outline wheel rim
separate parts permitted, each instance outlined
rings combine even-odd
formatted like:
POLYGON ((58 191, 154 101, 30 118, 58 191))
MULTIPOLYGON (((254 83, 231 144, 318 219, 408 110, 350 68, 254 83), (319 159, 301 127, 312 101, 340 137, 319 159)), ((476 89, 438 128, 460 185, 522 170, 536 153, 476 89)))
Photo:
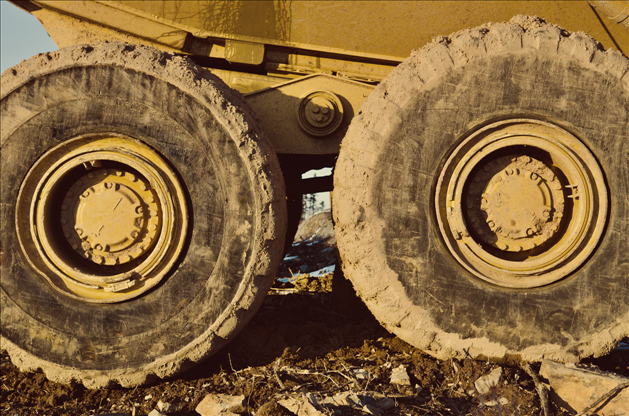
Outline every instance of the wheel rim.
POLYGON ((29 171, 20 189, 16 214, 16 221, 21 250, 31 265, 54 289, 73 298, 95 303, 114 303, 134 298, 158 284, 171 269, 183 247, 187 226, 187 210, 184 191, 175 174, 156 151, 136 140, 115 135, 89 135, 65 142, 44 154, 29 171))
POLYGON ((534 288, 558 281, 582 265, 594 249, 602 235, 607 213, 607 191, 602 174, 595 159, 583 143, 567 131, 552 124, 536 120, 518 119, 494 123, 474 133, 463 141, 450 156, 439 176, 435 196, 436 214, 441 234, 451 254, 467 269, 485 281, 509 288, 534 288))

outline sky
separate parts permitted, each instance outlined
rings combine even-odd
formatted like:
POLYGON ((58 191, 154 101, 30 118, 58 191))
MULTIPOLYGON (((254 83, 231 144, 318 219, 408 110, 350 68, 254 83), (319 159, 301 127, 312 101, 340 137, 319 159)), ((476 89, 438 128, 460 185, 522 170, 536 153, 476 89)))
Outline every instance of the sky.
POLYGON ((35 17, 11 4, 5 0, 0 0, 0 72, 4 72, 7 69, 19 63, 23 60, 40 53, 53 51, 58 49, 43 27, 35 17))
MULTIPOLYGON (((50 52, 58 49, 43 27, 35 17, 20 9, 5 0, 0 0, 0 64, 1 68, 0 73, 24 60, 29 58, 39 53, 50 52)), ((315 175, 319 177, 330 175, 331 169, 327 168, 321 170, 308 172, 301 177, 305 178, 312 177, 315 175)), ((326 209, 330 207, 329 193, 318 193, 317 198, 318 202, 323 201, 326 209)))

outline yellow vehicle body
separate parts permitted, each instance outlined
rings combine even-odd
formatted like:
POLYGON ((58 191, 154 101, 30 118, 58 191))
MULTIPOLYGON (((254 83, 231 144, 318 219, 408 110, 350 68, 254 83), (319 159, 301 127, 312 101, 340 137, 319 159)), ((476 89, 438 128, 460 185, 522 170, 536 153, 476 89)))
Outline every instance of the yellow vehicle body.
POLYGON ((68 1, 34 0, 13 2, 37 17, 60 48, 103 41, 123 41, 150 45, 165 51, 189 54, 233 88, 245 94, 279 154, 329 155, 338 153, 341 141, 351 120, 372 88, 415 49, 420 48, 438 36, 491 22, 506 21, 516 15, 536 15, 567 30, 587 32, 606 48, 613 48, 629 55, 629 39, 626 1, 605 2, 563 1, 459 1, 455 2, 421 1, 382 2, 360 1, 68 1), (315 90, 337 91, 342 90, 347 108, 337 129, 322 137, 313 137, 295 122, 296 103, 306 94, 315 90), (309 75, 320 75, 303 83, 278 86, 309 75))

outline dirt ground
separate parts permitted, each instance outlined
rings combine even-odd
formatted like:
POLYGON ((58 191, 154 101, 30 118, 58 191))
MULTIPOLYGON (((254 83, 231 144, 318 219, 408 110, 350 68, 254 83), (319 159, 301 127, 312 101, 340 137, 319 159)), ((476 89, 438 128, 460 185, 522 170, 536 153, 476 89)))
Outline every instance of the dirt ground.
MULTIPOLYGON (((1 383, 0 414, 10 416, 43 415, 88 415, 123 414, 148 415, 162 400, 177 409, 169 415, 198 415, 194 409, 209 392, 245 396, 242 408, 237 412, 246 415, 290 415, 294 414, 277 404, 279 400, 310 392, 320 401, 342 392, 353 391, 366 401, 389 399, 389 406, 381 415, 541 415, 540 400, 532 380, 521 368, 504 366, 500 384, 486 395, 479 394, 473 383, 499 366, 495 363, 470 360, 438 361, 388 333, 352 293, 351 286, 340 275, 312 278, 296 272, 301 264, 308 264, 307 274, 335 257, 334 239, 314 238, 293 246, 280 270, 280 276, 292 278, 287 282, 277 282, 254 319, 234 341, 210 359, 174 379, 163 381, 148 387, 89 390, 80 385, 61 385, 48 381, 42 373, 20 373, 3 350, 1 358, 1 383), (391 384, 392 370, 404 366, 410 380, 410 385, 391 384)), ((587 361, 606 370, 629 376, 629 350, 616 350, 608 356, 587 361)), ((358 406, 340 406, 329 414, 344 415, 368 415, 358 406)), ((562 410, 551 404, 551 415, 563 415, 562 410)))

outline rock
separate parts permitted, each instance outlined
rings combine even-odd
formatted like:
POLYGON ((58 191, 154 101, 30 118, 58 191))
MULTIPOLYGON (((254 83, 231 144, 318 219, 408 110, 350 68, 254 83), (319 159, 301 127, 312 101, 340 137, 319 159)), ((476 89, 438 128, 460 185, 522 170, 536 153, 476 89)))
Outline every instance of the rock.
POLYGON ((506 398, 502 397, 497 400, 491 400, 483 402, 482 404, 485 406, 491 407, 499 405, 507 405, 509 402, 506 398))
MULTIPOLYGON (((540 375, 548 380, 551 388, 550 399, 559 406, 576 413, 582 411, 618 385, 629 382, 629 378, 601 371, 596 368, 585 368, 565 365, 550 361, 544 361, 540 369, 540 375)), ((606 416, 627 414, 629 407, 629 387, 622 390, 610 399, 602 402, 598 407, 590 410, 600 416, 606 416)))
POLYGON ((287 409, 280 405, 274 400, 270 400, 272 401, 267 402, 261 406, 255 414, 257 416, 270 416, 287 415, 291 414, 287 409))
POLYGON ((392 408, 395 407, 395 401, 392 399, 388 398, 383 398, 379 399, 376 401, 376 405, 379 409, 383 410, 387 410, 392 408))
POLYGON ((195 409, 201 416, 229 416, 236 415, 232 411, 241 408, 244 399, 244 395, 237 396, 233 396, 221 394, 207 394, 195 409))
POLYGON ((173 404, 165 402, 164 402, 160 400, 157 404, 157 407, 159 411, 164 413, 167 414, 175 412, 179 410, 181 406, 181 405, 177 404, 173 404))
POLYGON ((400 365, 399 367, 393 369, 392 371, 390 383, 400 385, 406 385, 410 386, 411 384, 410 379, 408 375, 404 366, 400 365))
POLYGON ((383 414, 382 410, 377 407, 370 405, 365 405, 362 409, 364 413, 369 414, 367 415, 379 416, 383 414))
POLYGON ((362 408, 364 404, 358 395, 353 391, 339 393, 332 397, 328 397, 321 401, 321 405, 330 405, 333 407, 345 406, 362 408))
POLYGON ((371 414, 376 415, 381 414, 381 412, 395 407, 395 400, 385 397, 378 393, 370 392, 358 393, 354 391, 337 393, 334 397, 328 397, 319 402, 321 406, 330 409, 335 409, 340 411, 340 407, 350 407, 371 414))
POLYGON ((165 402, 164 402, 160 400, 157 404, 157 407, 160 412, 167 414, 174 413, 180 411, 183 406, 182 404, 173 404, 165 402))
POLYGON ((491 388, 497 386, 499 382, 502 375, 502 368, 498 367, 490 372, 489 374, 481 377, 474 383, 477 390, 480 394, 486 394, 490 392, 491 388))
POLYGON ((336 244, 332 219, 331 213, 328 209, 328 211, 321 212, 314 215, 305 220, 300 224, 294 240, 296 242, 311 241, 324 240, 328 240, 329 244, 336 244))
POLYGON ((150 393, 148 396, 147 394, 144 398, 145 401, 148 401, 152 399, 153 397, 150 393))
POLYGON ((368 379, 369 377, 369 373, 367 370, 363 369, 354 369, 353 371, 355 378, 361 380, 368 379))
POLYGON ((326 416, 317 409, 318 405, 316 398, 310 393, 309 393, 299 398, 291 397, 287 399, 278 401, 277 403, 298 416, 326 416))
POLYGON ((105 414, 100 414, 95 416, 129 416, 132 414, 128 413, 107 413, 105 414))
POLYGON ((165 416, 165 414, 160 412, 159 410, 155 409, 148 414, 148 416, 165 416))

